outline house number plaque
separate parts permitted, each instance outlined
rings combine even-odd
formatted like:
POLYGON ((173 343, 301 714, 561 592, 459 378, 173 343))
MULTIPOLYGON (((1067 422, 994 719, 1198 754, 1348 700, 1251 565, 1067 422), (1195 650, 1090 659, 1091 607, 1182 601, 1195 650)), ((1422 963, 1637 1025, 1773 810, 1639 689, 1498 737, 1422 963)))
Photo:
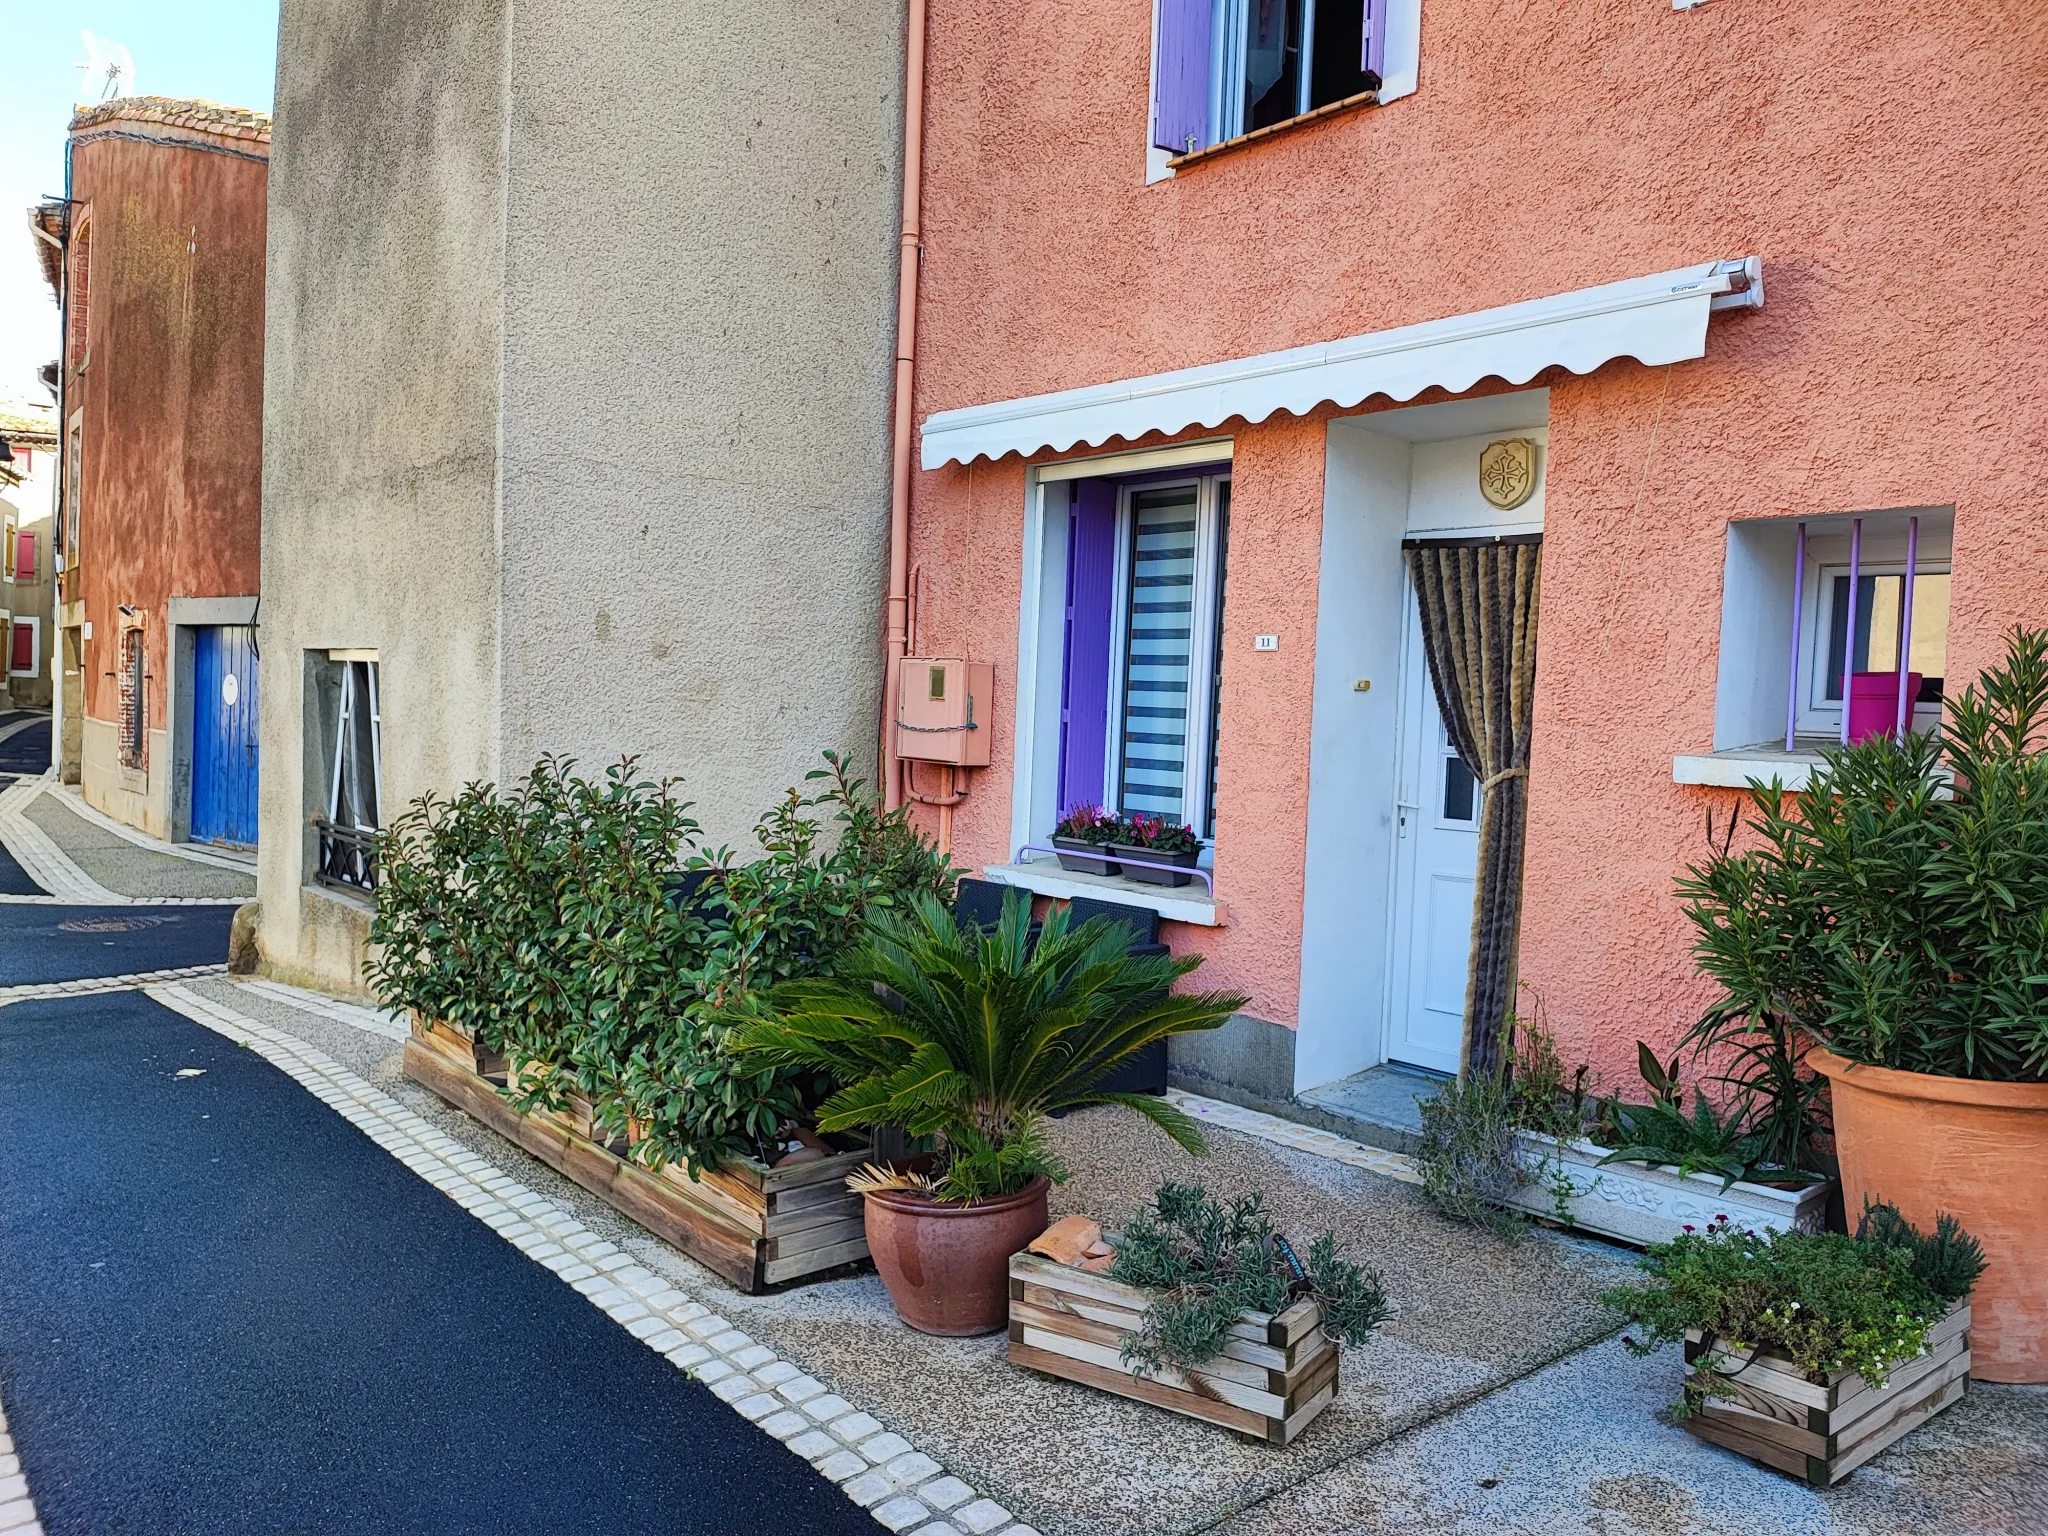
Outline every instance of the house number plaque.
POLYGON ((1537 451, 1535 443, 1526 437, 1493 441, 1482 450, 1479 461, 1479 485, 1483 497, 1490 505, 1503 510, 1510 510, 1525 504, 1536 487, 1537 451))

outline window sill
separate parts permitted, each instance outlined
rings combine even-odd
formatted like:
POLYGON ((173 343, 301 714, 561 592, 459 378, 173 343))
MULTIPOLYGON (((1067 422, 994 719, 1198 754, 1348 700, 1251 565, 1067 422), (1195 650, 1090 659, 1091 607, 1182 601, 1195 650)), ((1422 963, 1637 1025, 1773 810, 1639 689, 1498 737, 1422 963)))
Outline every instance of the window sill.
POLYGON ((1089 898, 1145 908, 1157 912, 1162 919, 1210 927, 1225 926, 1228 918, 1228 906, 1205 893, 1198 882, 1185 887, 1164 887, 1116 877, 1064 871, 1053 858, 1024 863, 986 866, 981 873, 989 880, 1057 899, 1089 898))
POLYGON ((1807 789, 1812 772, 1824 764, 1819 751, 1802 749, 1787 753, 1780 744, 1765 743, 1701 754, 1679 755, 1673 758, 1672 780, 1675 784, 1740 789, 1746 789, 1752 779, 1767 782, 1775 776, 1788 791, 1807 789))
POLYGON ((1382 91, 1369 91, 1334 102, 1300 115, 1185 154, 1167 157, 1166 166, 1178 172, 1269 138, 1358 109, 1380 104, 1382 91))

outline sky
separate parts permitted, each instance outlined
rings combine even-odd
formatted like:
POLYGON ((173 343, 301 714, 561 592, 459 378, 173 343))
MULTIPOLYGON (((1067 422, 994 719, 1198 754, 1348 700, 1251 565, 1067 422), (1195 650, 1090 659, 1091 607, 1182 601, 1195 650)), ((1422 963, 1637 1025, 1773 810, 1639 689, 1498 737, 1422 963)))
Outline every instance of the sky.
POLYGON ((86 57, 82 31, 125 47, 133 60, 136 93, 211 100, 269 112, 273 98, 279 0, 0 0, 0 231, 0 399, 50 401, 35 372, 57 355, 57 309, 39 268, 25 216, 27 208, 49 196, 62 196, 66 126, 74 103, 86 98, 77 62, 86 57))

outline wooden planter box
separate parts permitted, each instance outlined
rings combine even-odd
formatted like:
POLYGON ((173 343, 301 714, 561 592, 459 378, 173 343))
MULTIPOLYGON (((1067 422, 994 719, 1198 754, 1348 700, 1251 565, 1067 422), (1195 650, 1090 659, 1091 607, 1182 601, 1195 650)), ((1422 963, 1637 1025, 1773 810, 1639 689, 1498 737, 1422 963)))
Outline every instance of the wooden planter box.
POLYGON ((1822 1378, 1806 1375, 1782 1355, 1759 1353, 1737 1368, 1744 1356, 1704 1343, 1696 1333, 1688 1336, 1684 1356, 1694 1373, 1712 1372, 1734 1395, 1709 1397, 1700 1410, 1681 1422, 1697 1436, 1825 1489, 1840 1481, 1860 1465, 1966 1394, 1970 1367, 1970 1311, 1966 1302, 1953 1310, 1930 1332, 1930 1353, 1897 1366, 1882 1389, 1873 1389, 1859 1374, 1843 1371, 1822 1378))
POLYGON ((753 1159, 736 1160, 694 1181, 679 1163, 654 1172, 591 1140, 587 1105, 564 1112, 517 1113, 490 1079, 476 1071, 469 1041, 442 1026, 416 1026, 403 1051, 405 1074, 504 1136, 748 1293, 866 1258, 863 1199, 846 1188, 844 1179, 873 1157, 870 1147, 861 1147, 821 1160, 774 1169, 753 1159))
POLYGON ((1739 1181, 1724 1190, 1721 1177, 1707 1174, 1681 1175, 1676 1167, 1655 1167, 1633 1162, 1599 1165, 1609 1150, 1589 1141, 1564 1142, 1527 1132, 1520 1137, 1526 1159, 1539 1170, 1539 1178, 1508 1201, 1514 1208, 1554 1220, 1561 1214, 1553 1179, 1569 1179, 1573 1191, 1562 1201, 1564 1219, 1577 1228, 1637 1245, 1671 1241, 1688 1225, 1701 1229, 1724 1213, 1737 1228, 1822 1232, 1835 1183, 1826 1180, 1794 1191, 1739 1181))
POLYGON ((1021 1252, 1010 1260, 1009 1358, 1012 1363, 1214 1423, 1275 1445, 1289 1445, 1336 1397, 1339 1349, 1322 1331, 1320 1305, 1306 1299, 1277 1314, 1243 1313, 1223 1351, 1195 1372, 1162 1371, 1142 1378, 1120 1360, 1123 1336, 1136 1330, 1154 1294, 1035 1255, 1021 1252))

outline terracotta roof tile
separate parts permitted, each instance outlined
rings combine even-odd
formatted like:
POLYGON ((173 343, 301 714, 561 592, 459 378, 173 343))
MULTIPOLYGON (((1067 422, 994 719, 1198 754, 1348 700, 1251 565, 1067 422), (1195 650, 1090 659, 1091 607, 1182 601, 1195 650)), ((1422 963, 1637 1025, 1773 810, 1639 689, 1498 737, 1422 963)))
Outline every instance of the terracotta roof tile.
POLYGON ((269 145, 272 119, 268 114, 203 100, 140 96, 119 98, 79 109, 70 121, 70 131, 75 134, 116 122, 151 124, 187 129, 230 139, 239 139, 269 145))
POLYGON ((36 446, 54 447, 56 443, 56 417, 53 408, 30 403, 0 401, 0 435, 10 442, 36 446))

